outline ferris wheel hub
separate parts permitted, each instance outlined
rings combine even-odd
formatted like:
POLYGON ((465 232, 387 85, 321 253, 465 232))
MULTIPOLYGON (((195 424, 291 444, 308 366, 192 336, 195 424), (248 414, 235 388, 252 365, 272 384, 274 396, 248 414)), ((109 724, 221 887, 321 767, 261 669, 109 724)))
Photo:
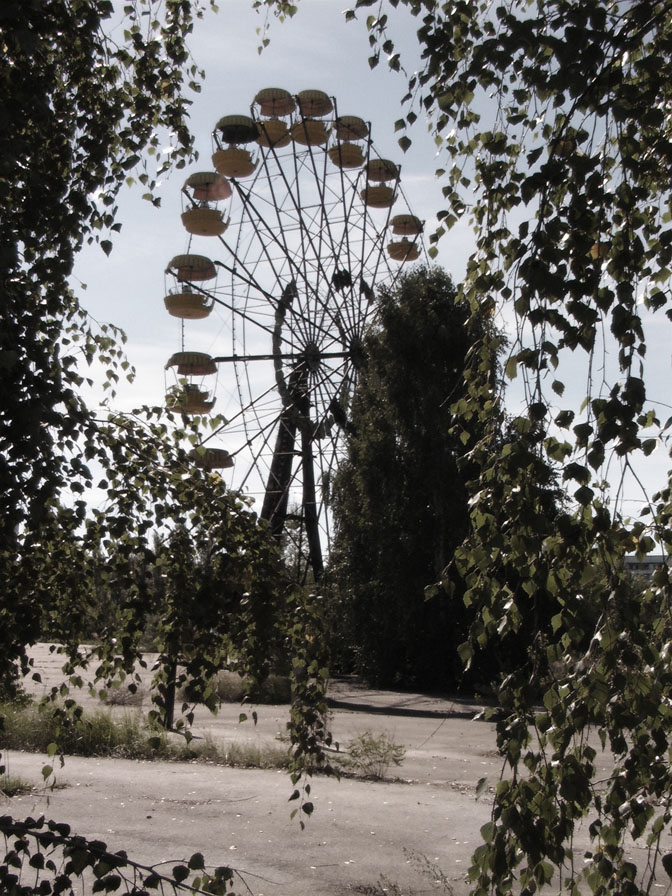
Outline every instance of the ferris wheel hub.
POLYGON ((354 336, 350 341, 349 350, 349 358, 355 370, 359 370, 367 366, 367 356, 362 339, 358 336, 354 336))
POLYGON ((322 360, 322 353, 317 343, 311 341, 307 343, 303 352, 303 361, 307 369, 311 373, 315 373, 319 370, 322 360))

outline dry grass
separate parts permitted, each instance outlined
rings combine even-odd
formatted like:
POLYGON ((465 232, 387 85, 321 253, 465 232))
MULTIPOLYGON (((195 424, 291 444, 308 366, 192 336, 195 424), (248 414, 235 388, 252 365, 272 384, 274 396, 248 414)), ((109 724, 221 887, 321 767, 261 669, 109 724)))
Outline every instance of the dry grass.
POLYGON ((0 776, 0 796, 7 798, 12 798, 16 796, 21 796, 32 792, 35 788, 29 782, 19 777, 5 773, 0 776))
POLYGON ((54 754, 54 744, 59 754, 151 760, 156 759, 179 761, 205 761, 215 764, 249 768, 287 768, 289 760, 287 748, 273 742, 260 745, 234 741, 230 743, 216 740, 209 735, 189 740, 149 726, 139 713, 129 713, 119 716, 103 710, 84 715, 79 721, 68 720, 58 708, 45 707, 41 710, 35 705, 20 707, 0 705, 0 716, 4 721, 0 748, 54 754))

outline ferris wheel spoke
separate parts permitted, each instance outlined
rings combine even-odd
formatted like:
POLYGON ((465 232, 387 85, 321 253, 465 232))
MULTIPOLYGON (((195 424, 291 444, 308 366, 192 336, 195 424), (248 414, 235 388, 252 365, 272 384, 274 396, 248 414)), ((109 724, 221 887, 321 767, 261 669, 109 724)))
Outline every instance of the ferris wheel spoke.
POLYGON ((349 367, 349 359, 344 359, 333 367, 324 368, 313 376, 311 392, 314 397, 314 405, 317 409, 316 416, 316 424, 326 423, 328 415, 339 428, 344 428, 347 422, 345 407, 341 393, 345 386, 346 390, 348 385, 347 371, 349 367))
MULTIPOLYGON (((273 389, 269 388, 251 400, 241 418, 246 447, 252 446, 257 438, 261 437, 262 451, 265 446, 265 433, 272 432, 275 427, 278 413, 277 400, 273 389)), ((244 402, 244 392, 250 395, 254 394, 250 376, 250 366, 235 363, 233 367, 241 406, 244 402), (243 380, 245 384, 245 391, 243 387, 243 380)))
MULTIPOLYGON (((315 156, 311 149, 309 155, 312 171, 317 188, 319 197, 318 209, 319 215, 319 226, 318 233, 320 241, 324 240, 328 248, 330 258, 338 258, 336 251, 339 242, 332 235, 331 219, 327 211, 327 207, 325 186, 327 182, 327 174, 328 158, 324 151, 321 155, 321 171, 318 171, 315 156)), ((319 251, 319 257, 323 257, 323 252, 319 251)))
POLYGON ((264 402, 268 402, 272 414, 277 417, 277 403, 275 385, 271 383, 267 389, 251 398, 246 404, 242 404, 236 414, 229 417, 213 431, 209 438, 209 440, 237 426, 238 421, 243 422, 246 417, 253 413, 256 415, 259 408, 264 402))
MULTIPOLYGON (((253 315, 245 310, 235 306, 232 302, 228 302, 217 295, 211 295, 215 303, 231 312, 231 314, 240 318, 256 328, 265 332, 270 335, 273 329, 270 324, 265 324, 253 315)), ((232 272, 232 270, 222 263, 217 261, 218 265, 232 272)), ((249 285, 253 285, 252 281, 248 280, 249 285)))
MULTIPOLYGON (((356 183, 351 185, 351 189, 346 189, 346 177, 344 169, 340 169, 341 201, 343 205, 343 215, 346 220, 351 220, 355 213, 355 198, 358 194, 356 183)), ((350 266, 356 259, 354 255, 351 243, 351 234, 352 228, 344 226, 338 251, 339 260, 344 253, 350 266)), ((351 313, 360 310, 356 320, 350 319, 350 327, 357 332, 361 311, 359 302, 344 303, 346 315, 350 318, 351 313)), ((361 261, 357 266, 357 271, 347 270, 349 278, 349 289, 353 290, 353 285, 358 279, 358 274, 361 269, 361 261)))
MULTIPOLYGON (((309 300, 322 309, 324 321, 329 318, 329 305, 321 299, 321 294, 314 284, 330 284, 329 272, 326 267, 326 260, 332 260, 334 245, 333 238, 329 243, 329 251, 324 251, 325 241, 324 234, 331 234, 330 219, 325 210, 324 194, 321 188, 321 182, 326 179, 326 154, 322 153, 324 157, 325 172, 319 173, 315 161, 315 155, 312 147, 308 147, 307 152, 310 162, 308 168, 314 177, 318 187, 317 201, 313 198, 312 205, 304 201, 301 192, 299 173, 301 168, 307 165, 294 153, 294 177, 291 182, 284 174, 284 168, 281 173, 296 215, 299 232, 303 270, 303 281, 309 300), (310 259, 313 259, 313 268, 309 271, 310 259)), ((314 327, 317 323, 313 315, 309 315, 308 319, 314 327)))
MULTIPOLYGON (((269 224, 261 214, 248 193, 240 189, 241 199, 249 214, 257 223, 257 234, 266 234, 273 243, 282 250, 283 244, 269 224)), ((314 329, 321 334, 328 334, 328 329, 324 326, 316 325, 315 318, 307 310, 292 308, 292 314, 297 324, 314 329)), ((306 269, 297 265, 292 256, 292 252, 287 248, 285 248, 287 258, 293 276, 286 285, 298 279, 306 289, 311 289, 311 278, 306 275, 306 269)), ((275 266, 273 258, 270 253, 266 242, 260 239, 261 250, 268 260, 277 283, 282 285, 283 279, 275 266)), ((271 303, 277 304, 278 297, 263 289, 264 294, 271 303)))
MULTIPOLYGON (((255 277, 250 265, 247 264, 244 255, 230 246, 224 238, 220 236, 221 242, 236 261, 236 264, 232 266, 220 261, 218 265, 226 269, 242 283, 252 287, 271 303, 277 302, 277 297, 255 277), (239 273, 241 266, 243 273, 239 273)), ((276 284, 282 282, 282 274, 276 266, 276 261, 264 244, 264 254, 272 272, 276 284)), ((241 197, 245 196, 241 190, 241 197)), ((255 260, 255 266, 259 261, 255 260)))
MULTIPOLYGON (((260 467, 264 469, 267 476, 270 469, 270 463, 262 463, 262 459, 268 457, 272 458, 275 447, 277 433, 278 421, 277 415, 270 424, 259 431, 258 435, 251 439, 246 443, 246 447, 251 449, 252 464, 249 465, 245 474, 241 480, 241 488, 245 488, 251 478, 260 467)), ((267 490, 268 484, 267 479, 263 484, 264 492, 267 490)))
MULTIPOLYGON (((291 252, 290 247, 287 241, 287 237, 289 232, 288 221, 282 218, 287 214, 285 209, 282 206, 280 197, 275 187, 275 180, 270 170, 271 157, 277 166, 277 155, 272 147, 270 153, 262 153, 262 164, 266 173, 270 193, 272 209, 275 211, 275 221, 277 228, 277 234, 281 242, 285 257, 289 260, 291 259, 291 252)), ((285 185, 287 188, 287 193, 291 192, 285 179, 285 185)))
POLYGON ((236 184, 241 201, 248 216, 255 222, 256 232, 262 253, 267 260, 277 283, 282 282, 283 278, 282 273, 276 268, 274 256, 270 252, 269 243, 280 250, 282 260, 288 262, 292 276, 301 276, 301 269, 294 259, 287 246, 274 229, 269 223, 250 193, 243 188, 241 184, 236 184), (261 235, 265 235, 266 239, 261 239, 261 235))
POLYGON ((306 316, 309 324, 308 338, 314 340, 317 335, 328 331, 328 307, 321 295, 321 287, 330 282, 325 266, 324 254, 321 250, 321 228, 315 226, 315 215, 310 209, 316 207, 303 200, 298 174, 298 163, 295 155, 295 172, 296 195, 292 194, 296 209, 303 210, 299 220, 298 236, 300 244, 300 254, 302 261, 302 281, 305 291, 305 300, 308 311, 306 316))
MULTIPOLYGON (((290 280, 295 276, 296 266, 293 261, 291 253, 285 239, 286 230, 281 227, 274 228, 251 195, 242 185, 237 184, 239 195, 246 212, 255 223, 255 235, 262 252, 269 265, 276 283, 282 283, 285 279, 290 280), (289 274, 284 270, 285 266, 289 269, 289 274), (278 254, 273 254, 272 247, 278 254)), ((271 298, 278 298, 271 295, 271 298)))
MULTIPOLYGON (((277 405, 264 417, 258 414, 258 410, 250 417, 248 407, 246 415, 242 416, 244 438, 236 451, 231 453, 232 457, 237 458, 247 457, 248 461, 239 477, 237 486, 238 490, 246 489, 255 478, 258 471, 262 471, 267 478, 271 462, 265 458, 272 458, 276 442, 278 423, 277 405), (253 419, 255 426, 251 423, 253 419)), ((258 493, 262 495, 267 486, 266 482, 256 485, 258 493)), ((236 463, 242 463, 240 459, 236 463)))

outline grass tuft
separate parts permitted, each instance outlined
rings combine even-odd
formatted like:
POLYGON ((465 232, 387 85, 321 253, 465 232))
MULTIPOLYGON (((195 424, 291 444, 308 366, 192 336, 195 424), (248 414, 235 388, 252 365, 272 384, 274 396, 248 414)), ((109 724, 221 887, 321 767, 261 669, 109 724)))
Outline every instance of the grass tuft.
POLYGON ((19 777, 8 774, 2 774, 0 777, 0 796, 11 798, 27 794, 33 792, 34 788, 29 782, 19 777))
POLYGON ((387 731, 376 735, 367 730, 352 739, 346 746, 346 756, 339 758, 339 763, 344 770, 376 780, 385 780, 391 765, 399 767, 405 758, 405 749, 402 745, 395 743, 387 731))
POLYGON ((139 687, 135 691, 131 691, 126 687, 121 685, 117 687, 111 687, 104 690, 104 696, 101 697, 103 704, 111 706, 141 707, 146 695, 146 689, 139 687))

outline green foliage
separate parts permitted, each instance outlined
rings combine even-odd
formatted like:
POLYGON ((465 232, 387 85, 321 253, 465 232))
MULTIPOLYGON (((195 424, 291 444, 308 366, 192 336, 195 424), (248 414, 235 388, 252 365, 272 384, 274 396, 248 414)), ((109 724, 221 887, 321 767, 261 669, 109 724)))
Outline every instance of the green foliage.
MULTIPOLYGON (((197 525, 189 527, 182 523, 170 532, 164 541, 155 542, 153 593, 159 620, 156 638, 161 653, 157 665, 158 673, 155 678, 158 694, 154 699, 161 711, 166 727, 172 727, 175 690, 189 681, 193 699, 215 711, 219 701, 212 683, 220 668, 229 667, 252 679, 252 688, 269 674, 271 660, 282 642, 287 587, 282 578, 278 555, 266 531, 257 526, 255 518, 247 513, 249 528, 237 528, 244 517, 241 506, 230 499, 213 503, 213 514, 199 510, 197 525), (223 513, 228 503, 231 511, 223 513)), ((190 722, 194 711, 188 711, 185 719, 190 722)))
POLYGON ((260 37, 260 43, 257 50, 260 54, 270 41, 268 34, 271 14, 277 18, 281 22, 288 18, 292 17, 297 13, 298 6, 288 0, 252 0, 252 8, 259 13, 265 12, 263 25, 257 28, 257 33, 260 37))
MULTIPOLYGON (((538 683, 513 671, 502 687, 498 742, 507 773, 497 786, 492 818, 484 827, 471 872, 474 893, 534 893, 550 885, 571 892, 646 894, 672 873, 672 858, 663 854, 671 823, 668 751, 672 733, 669 649, 670 579, 667 561, 638 600, 629 598, 623 554, 671 551, 672 492, 669 474, 654 496, 643 493, 642 519, 629 520, 620 504, 625 480, 655 448, 666 446, 669 423, 660 418, 647 381, 647 327, 657 335, 669 329, 672 250, 670 179, 672 168, 672 8, 668 0, 516 0, 496 7, 484 0, 451 3, 411 0, 382 0, 366 18, 374 66, 385 57, 393 70, 401 67, 394 40, 396 6, 416 16, 422 63, 409 77, 405 113, 398 124, 404 147, 419 111, 429 116, 441 154, 444 206, 435 240, 466 215, 474 229, 476 247, 459 293, 472 309, 468 326, 476 339, 466 367, 467 395, 452 408, 462 425, 486 424, 493 398, 489 369, 495 345, 482 320, 500 309, 512 332, 504 374, 522 386, 523 405, 514 420, 515 450, 488 429, 468 453, 480 474, 470 487, 470 530, 456 557, 476 620, 462 656, 470 663, 477 648, 489 649, 501 635, 515 637, 520 624, 517 595, 549 595, 558 605, 546 649, 551 676, 543 690, 540 713, 538 683), (554 531, 539 532, 535 470, 553 464, 570 498, 555 520, 554 531), (599 746, 614 753, 615 768, 605 781, 596 781, 599 746), (592 847, 580 861, 572 846, 579 821, 588 829, 592 847), (641 861, 627 854, 628 837, 643 850, 641 861), (502 586, 503 562, 516 585, 502 586), (586 739, 591 727, 598 736, 597 748, 586 739)), ((346 17, 356 19, 361 0, 346 17)))
POLYGON ((288 725, 290 739, 294 746, 292 766, 292 775, 295 784, 305 768, 315 767, 330 772, 323 748, 331 744, 331 736, 328 726, 329 713, 326 701, 326 690, 328 675, 323 612, 319 595, 300 591, 295 594, 295 600, 288 630, 290 642, 292 703, 288 725))
MULTIPOLYGON (((190 892, 235 896, 234 882, 239 875, 228 867, 206 868, 203 854, 195 853, 185 862, 178 862, 169 870, 161 866, 147 866, 133 861, 122 851, 111 853, 103 841, 89 840, 72 833, 69 825, 47 820, 43 817, 18 821, 6 815, 0 818, 0 837, 4 842, 4 854, 0 869, 0 889, 8 896, 27 896, 74 892, 73 888, 91 880, 91 892, 115 892, 139 895, 155 892, 176 894, 190 892)), ((246 887, 245 881, 241 879, 242 887, 246 887)))
MULTIPOLYGON (((233 672, 221 671, 208 685, 214 693, 218 702, 223 703, 236 703, 253 699, 255 704, 266 705, 289 704, 292 698, 290 681, 288 676, 271 672, 267 677, 258 682, 246 679, 233 672)), ((186 702, 198 702, 198 693, 193 690, 188 681, 183 688, 183 696, 186 702)))
POLYGON ((52 757, 58 754, 121 758, 139 760, 201 761, 228 766, 251 768, 289 768, 289 749, 272 742, 264 745, 220 741, 208 736, 187 742, 184 738, 170 737, 164 730, 151 725, 138 713, 119 715, 101 711, 83 714, 74 721, 58 707, 47 706, 33 706, 21 708, 0 705, 0 713, 3 718, 3 749, 45 753, 52 757))
POLYGON ((31 784, 22 778, 4 772, 0 774, 0 796, 6 798, 12 798, 16 796, 21 796, 32 792, 33 788, 31 784))
MULTIPOLYGON (((491 441, 490 459, 481 454, 484 465, 475 481, 482 487, 487 483, 490 501, 470 517, 472 529, 489 547, 492 592, 487 609, 471 619, 469 639, 459 646, 460 657, 470 671, 467 677, 484 693, 497 697, 511 674, 525 687, 531 704, 540 699, 551 672, 548 645, 554 639, 558 616, 565 605, 553 586, 545 554, 538 555, 538 546, 558 537, 558 527, 566 518, 567 502, 558 483, 555 467, 533 441, 526 447, 521 446, 519 417, 508 421, 502 433, 491 441), (515 552, 506 547, 511 516, 524 508, 525 525, 517 525, 515 531, 515 552), (518 465, 523 462, 527 475, 521 483, 518 465), (505 459, 505 464, 495 464, 492 459, 496 454, 505 459), (529 565, 521 567, 519 558, 527 556, 529 565), (535 578, 534 588, 528 580, 532 571, 535 578)), ((573 646, 575 657, 588 646, 593 627, 600 613, 600 607, 587 593, 577 607, 584 633, 573 646)), ((453 566, 468 587, 472 581, 468 546, 470 540, 456 549, 453 566)), ((464 601, 470 610, 475 608, 471 587, 463 591, 464 601)))
MULTIPOLYGON (((409 80, 407 126, 416 101, 429 113, 447 163, 441 172, 447 205, 440 215, 446 229, 469 210, 477 244, 461 293, 472 309, 470 328, 496 307, 505 308, 514 326, 505 375, 523 379, 526 407, 514 421, 516 444, 498 444, 490 431, 471 449, 470 458, 482 472, 470 491, 471 530, 457 558, 476 617, 464 659, 520 625, 517 594, 547 594, 560 605, 546 649, 550 668, 556 671, 543 694, 544 712, 535 712, 536 689, 525 675, 510 674, 499 696, 506 713, 498 725, 499 748, 511 776, 498 784, 492 822, 486 825, 471 873, 475 892, 536 891, 552 882, 576 893, 586 882, 594 892, 646 892, 660 872, 660 852, 669 824, 669 770, 665 758, 672 731, 665 696, 670 683, 666 623, 670 597, 668 568, 660 569, 647 593, 635 601, 629 597, 622 555, 627 551, 669 550, 670 491, 668 485, 648 505, 651 524, 626 521, 602 484, 615 468, 625 473, 663 437, 664 429, 646 398, 644 318, 669 316, 671 243, 670 221, 672 19, 668 2, 520 1, 493 10, 486 3, 404 5, 422 18, 418 34, 425 65, 409 80), (535 468, 554 463, 573 501, 556 516, 553 531, 539 531, 535 468), (595 748, 585 740, 590 725, 616 757, 616 771, 597 789, 595 748), (571 861, 576 823, 586 818, 593 843, 585 864, 571 861), (586 391, 573 406, 566 369, 575 375, 582 356, 586 391), (639 867, 625 855, 626 834, 645 846, 646 860, 639 867), (515 588, 502 586, 502 563, 516 576, 515 588), (597 374, 596 359, 604 351, 610 359, 597 374)), ((487 365, 492 355, 492 336, 482 329, 467 366, 468 396, 453 408, 462 421, 484 420, 492 394, 487 365)), ((389 39, 387 15, 366 21, 375 48, 389 39)))
MULTIPOLYGON (((117 8, 108 0, 7 0, 0 15, 3 128, 0 137, 0 267, 3 285, 3 323, 0 336, 0 574, 4 586, 0 612, 0 688, 10 694, 19 675, 32 672, 26 648, 47 632, 62 645, 65 681, 51 692, 61 732, 82 728, 82 711, 68 689, 85 685, 105 693, 122 684, 133 693, 140 685, 141 646, 151 623, 163 640, 155 684, 156 716, 171 720, 175 664, 179 658, 192 682, 202 681, 201 700, 212 703, 206 683, 222 667, 228 646, 236 642, 235 667, 256 680, 264 677, 287 619, 295 626, 293 597, 285 586, 275 545, 248 506, 227 491, 220 479, 194 468, 186 451, 200 442, 199 421, 177 420, 155 408, 129 415, 98 413, 86 406, 82 393, 91 364, 103 365, 109 398, 121 378, 134 376, 122 352, 123 333, 91 322, 69 286, 76 253, 85 242, 97 241, 106 254, 118 229, 116 197, 123 184, 139 181, 155 206, 154 186, 169 166, 181 167, 193 156, 185 89, 197 89, 199 73, 191 61, 186 41, 201 6, 180 0, 140 0, 117 8), (84 653, 79 643, 95 626, 101 638, 84 653)), ((58 853, 48 870, 65 869, 62 890, 87 867, 97 878, 93 889, 111 891, 127 886, 121 868, 132 863, 109 857, 103 846, 73 840, 57 826, 9 821, 6 836, 17 837, 0 867, 0 891, 28 893, 13 870, 30 861, 31 869, 48 867, 29 852, 28 842, 58 853)), ((306 725, 312 707, 296 707, 297 781, 312 746, 306 725)), ((201 873, 194 885, 212 893, 228 891, 232 873, 218 870, 213 878, 201 873)), ((180 871, 166 878, 146 868, 145 887, 177 886, 191 876, 180 871)), ((185 705, 176 726, 185 729, 192 711, 185 705)), ((58 739, 48 745, 50 757, 58 751, 58 739)), ((53 892, 43 878, 39 892, 53 892)))
POLYGON ((401 745, 396 743, 386 731, 375 735, 368 730, 358 735, 347 743, 346 748, 347 756, 345 760, 341 760, 341 764, 350 771, 378 780, 382 780, 386 777, 391 765, 398 767, 402 764, 405 754, 405 748, 401 745))
POLYGON ((431 891, 445 894, 445 896, 453 896, 454 888, 446 874, 435 864, 424 855, 411 850, 404 850, 408 862, 419 875, 419 886, 417 890, 406 886, 402 887, 385 875, 381 875, 379 880, 374 886, 366 885, 359 888, 363 896, 414 896, 431 891))
MULTIPOLYGON (((354 396, 346 459, 335 478, 333 503, 336 534, 330 571, 337 588, 328 612, 338 640, 334 654, 373 683, 451 688, 461 675, 457 647, 466 636, 466 616, 457 575, 453 577, 454 593, 449 597, 445 589, 428 601, 425 587, 439 578, 467 531, 468 519, 466 481, 475 472, 461 462, 477 435, 464 426, 457 433, 450 405, 465 394, 464 367, 473 341, 465 327, 469 311, 466 302, 456 300, 456 290, 447 274, 439 269, 418 268, 405 275, 393 292, 383 290, 378 300, 376 324, 365 340, 367 362, 354 396)), ((489 426, 501 423, 501 416, 494 406, 489 426)))
MULTIPOLYGON (((160 618, 159 633, 162 649, 157 669, 155 700, 158 712, 165 711, 170 669, 179 656, 183 678, 207 681, 224 665, 231 643, 239 644, 234 661, 239 671, 263 677, 280 635, 278 628, 288 612, 289 594, 281 576, 277 550, 268 533, 257 524, 256 516, 218 480, 191 465, 181 444, 189 433, 171 426, 152 411, 146 422, 116 416, 96 426, 95 459, 106 466, 107 478, 97 483, 108 495, 105 509, 89 508, 84 520, 70 509, 56 506, 41 528, 43 542, 32 551, 30 594, 38 596, 42 618, 48 618, 50 635, 63 644, 65 671, 74 684, 108 689, 121 682, 135 689, 142 685, 138 672, 148 619, 160 618), (101 641, 82 653, 79 638, 92 610, 99 606, 101 593, 116 602, 112 628, 101 630, 101 641)), ((215 705, 214 696, 203 693, 200 701, 215 705)))
POLYGON ((2 748, 57 755, 110 756, 135 759, 174 758, 165 734, 147 728, 137 714, 115 717, 108 712, 100 711, 90 714, 83 714, 73 720, 59 707, 39 707, 35 705, 20 708, 4 705, 0 709, 3 719, 2 748), (149 739, 161 733, 158 744, 150 745, 149 739))
MULTIPOLYGON (((42 595, 34 590, 30 557, 44 549, 44 529, 53 531, 59 498, 68 504, 66 531, 86 515, 81 495, 95 483, 93 468, 97 422, 79 395, 87 367, 95 358, 108 369, 107 388, 131 372, 119 349, 122 336, 114 327, 91 325, 68 285, 75 255, 85 240, 99 240, 106 253, 111 249, 110 232, 117 230, 115 198, 123 183, 137 175, 150 196, 156 179, 170 163, 180 166, 191 156, 191 140, 186 123, 188 100, 183 94, 188 84, 195 89, 198 72, 190 61, 186 40, 193 24, 190 5, 171 1, 165 6, 146 0, 124 7, 123 39, 113 43, 105 29, 115 10, 108 0, 86 3, 55 0, 26 3, 8 0, 0 18, 3 130, 0 139, 0 196, 4 210, 0 227, 0 269, 3 275, 3 326, 0 335, 0 375, 2 386, 0 493, 0 572, 5 588, 0 629, 0 681, 12 677, 16 657, 26 666, 24 646, 37 638, 42 624, 42 595), (147 149, 157 159, 155 172, 146 166, 140 154, 147 149), (172 139, 174 154, 158 157, 158 147, 172 139)), ((64 545, 59 551, 63 560, 70 549, 64 545)))

